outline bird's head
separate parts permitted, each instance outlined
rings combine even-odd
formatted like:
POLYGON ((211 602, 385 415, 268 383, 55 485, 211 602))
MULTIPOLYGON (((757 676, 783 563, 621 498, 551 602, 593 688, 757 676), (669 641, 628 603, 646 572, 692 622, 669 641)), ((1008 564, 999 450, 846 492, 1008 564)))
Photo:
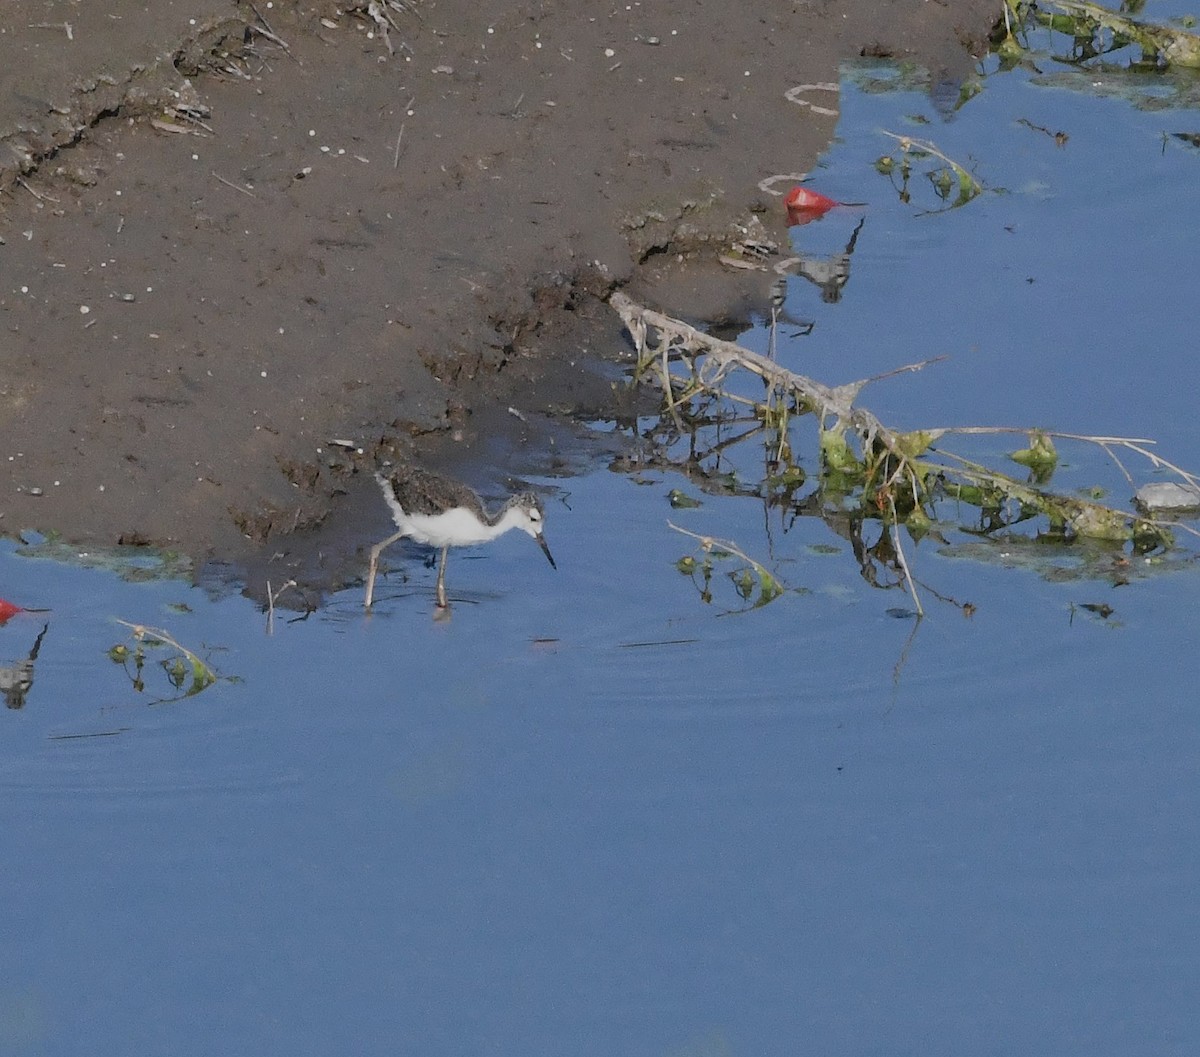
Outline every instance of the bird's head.
POLYGON ((513 526, 529 534, 539 545, 553 568, 557 568, 544 536, 544 509, 540 497, 530 492, 517 495, 509 502, 506 514, 513 526))

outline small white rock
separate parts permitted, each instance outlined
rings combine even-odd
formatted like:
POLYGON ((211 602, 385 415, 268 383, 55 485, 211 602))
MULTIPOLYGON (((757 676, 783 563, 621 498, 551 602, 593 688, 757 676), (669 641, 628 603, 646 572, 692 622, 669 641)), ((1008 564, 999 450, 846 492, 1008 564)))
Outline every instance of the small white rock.
POLYGON ((1138 506, 1147 511, 1157 510, 1188 509, 1200 507, 1200 487, 1186 483, 1170 482, 1157 482, 1143 486, 1136 492, 1134 499, 1138 506))

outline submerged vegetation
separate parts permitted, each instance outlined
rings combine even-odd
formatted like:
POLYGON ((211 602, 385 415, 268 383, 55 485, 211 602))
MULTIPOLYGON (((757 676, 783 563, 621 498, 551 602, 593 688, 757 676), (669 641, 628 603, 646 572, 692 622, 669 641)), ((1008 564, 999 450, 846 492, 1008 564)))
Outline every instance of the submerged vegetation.
POLYGON ((1022 0, 1005 0, 1003 33, 996 42, 995 50, 1002 60, 1010 63, 1022 60, 1029 44, 1022 39, 1031 27, 1047 27, 1071 41, 1070 50, 1066 55, 1055 56, 1061 61, 1087 63, 1133 46, 1139 49, 1140 55, 1133 65, 1158 68, 1200 69, 1200 37, 1182 28, 1136 18, 1124 11, 1113 11, 1099 5, 1078 0, 1044 0, 1040 3, 1029 3, 1022 0))
MULTIPOLYGON (((800 513, 817 514, 850 539, 865 576, 874 584, 907 588, 917 614, 923 612, 921 596, 906 558, 901 530, 915 543, 928 536, 948 545, 945 533, 954 529, 977 539, 1106 545, 1108 568, 1120 577, 1133 555, 1157 561, 1175 545, 1175 530, 1200 534, 1153 502, 1131 510, 1101 502, 1102 497, 1056 490, 1049 485, 1059 462, 1056 442, 1090 443, 1107 454, 1136 493, 1138 484, 1125 463, 1134 457, 1171 476, 1184 496, 1200 497, 1200 478, 1156 455, 1151 439, 1080 435, 1037 429, 962 427, 895 431, 855 401, 874 377, 832 387, 788 370, 769 357, 701 332, 686 323, 646 308, 618 291, 610 300, 632 337, 638 356, 637 377, 654 379, 663 391, 663 423, 673 427, 674 439, 691 438, 683 468, 703 475, 704 461, 754 437, 761 441, 765 455, 762 480, 746 485, 748 491, 800 513), (983 434, 1020 436, 1023 446, 1009 453, 1010 462, 1026 470, 1025 479, 958 454, 941 444, 951 438, 983 434), (812 482, 794 455, 793 423, 807 415, 815 425, 820 470, 812 482), (708 450, 697 451, 694 438, 705 429, 723 430, 708 450), (874 523, 880 532, 874 543, 865 542, 864 529, 874 523), (881 568, 891 581, 880 584, 881 568)), ((714 557, 733 555, 744 563, 732 573, 743 601, 762 606, 783 592, 770 572, 731 543, 689 533, 701 542, 701 557, 685 559, 680 570, 702 578, 702 598, 710 600, 714 557)), ((881 377, 925 367, 926 363, 908 365, 881 377)))
POLYGON ((109 649, 109 659, 122 666, 130 679, 133 689, 140 693, 146 690, 145 668, 147 659, 153 652, 170 688, 163 697, 157 699, 155 703, 162 703, 194 696, 216 683, 218 678, 216 672, 194 652, 179 643, 166 630, 118 620, 119 624, 129 629, 132 645, 119 642, 109 649))
POLYGON ((947 156, 931 142, 886 131, 884 135, 896 141, 897 147, 893 153, 881 156, 875 163, 876 171, 891 179, 901 201, 908 204, 911 200, 910 180, 917 165, 928 165, 925 174, 941 205, 928 211, 935 212, 961 207, 976 197, 984 190, 979 180, 961 164, 947 156))
POLYGON ((717 562, 730 558, 732 564, 724 570, 742 604, 754 609, 765 605, 782 595, 786 589, 762 564, 745 553, 733 542, 695 533, 669 522, 670 528, 697 541, 698 556, 688 555, 680 558, 676 565, 680 572, 691 577, 699 592, 702 601, 709 603, 713 601, 712 582, 717 562))

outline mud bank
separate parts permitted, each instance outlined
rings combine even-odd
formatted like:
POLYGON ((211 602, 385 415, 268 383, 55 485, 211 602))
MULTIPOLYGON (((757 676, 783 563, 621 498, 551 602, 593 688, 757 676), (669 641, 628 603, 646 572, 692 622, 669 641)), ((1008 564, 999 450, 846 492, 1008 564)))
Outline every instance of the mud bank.
POLYGON ((618 413, 612 378, 626 343, 602 298, 618 286, 675 314, 712 318, 768 296, 760 281, 717 270, 715 257, 757 215, 769 236, 785 240, 779 200, 759 188, 766 177, 808 170, 835 130, 837 103, 835 84, 839 59, 865 54, 912 57, 951 82, 967 72, 996 11, 991 0, 725 4, 696 0, 613 5, 428 1, 389 8, 387 31, 365 11, 302 3, 109 5, 22 1, 5 6, 0 39, 0 533, 50 529, 86 547, 148 542, 235 566, 266 558, 335 581, 362 542, 387 528, 386 510, 357 470, 383 448, 443 465, 486 489, 504 489, 509 473, 569 473, 594 450, 573 423, 618 413))

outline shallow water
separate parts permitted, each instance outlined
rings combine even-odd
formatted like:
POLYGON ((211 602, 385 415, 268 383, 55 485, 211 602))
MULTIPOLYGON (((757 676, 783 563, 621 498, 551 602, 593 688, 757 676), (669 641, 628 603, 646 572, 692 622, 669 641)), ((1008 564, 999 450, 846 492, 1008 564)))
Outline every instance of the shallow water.
MULTIPOLYGON (((548 533, 558 572, 519 533, 450 560, 451 620, 431 620, 434 572, 400 546, 369 619, 352 589, 304 620, 267 619, 252 603, 162 579, 138 583, 0 548, 0 596, 51 612, 19 615, 0 628, 0 665, 21 661, 47 623, 24 708, 5 711, 1 752, 5 981, 0 986, 0 1052, 44 1054, 159 1052, 509 1054, 1194 1054, 1200 1039, 1192 1008, 1200 983, 1194 891, 1199 864, 1196 571, 1188 566, 1115 588, 1102 579, 1066 579, 993 548, 984 560, 922 544, 910 557, 923 585, 976 607, 971 618, 926 596, 926 620, 895 619, 907 596, 867 585, 845 542, 815 517, 787 523, 752 499, 704 495, 677 475, 651 470, 549 482, 548 533), (747 610, 718 563, 710 605, 674 563, 697 548, 666 523, 733 540, 767 564, 789 590, 769 605, 747 610), (163 627, 217 669, 218 683, 181 701, 151 660, 140 693, 107 651, 132 639, 114 617, 163 627), (671 509, 672 487, 704 500, 697 509, 671 509)), ((1028 70, 988 77, 980 95, 945 119, 923 93, 857 89, 894 71, 847 69, 838 136, 812 182, 833 197, 871 203, 793 230, 797 246, 838 252, 865 214, 841 301, 829 305, 803 280, 792 280, 787 311, 817 325, 779 350, 794 369, 836 383, 948 352, 950 361, 868 388, 862 402, 898 426, 997 423, 1156 437, 1174 461, 1200 468, 1191 404, 1196 387, 1192 324, 1196 152, 1160 133, 1200 127, 1195 110, 1140 111, 1124 100, 1039 85, 1028 70), (870 164, 888 149, 879 127, 931 138, 951 157, 972 156, 989 191, 961 209, 931 217, 899 202, 870 164), (1065 148, 1016 121, 1068 131, 1065 148)), ((1112 474, 1099 454, 1082 448, 1065 468, 1086 483, 1112 474)), ((977 442, 992 457, 1012 444, 977 442)))

